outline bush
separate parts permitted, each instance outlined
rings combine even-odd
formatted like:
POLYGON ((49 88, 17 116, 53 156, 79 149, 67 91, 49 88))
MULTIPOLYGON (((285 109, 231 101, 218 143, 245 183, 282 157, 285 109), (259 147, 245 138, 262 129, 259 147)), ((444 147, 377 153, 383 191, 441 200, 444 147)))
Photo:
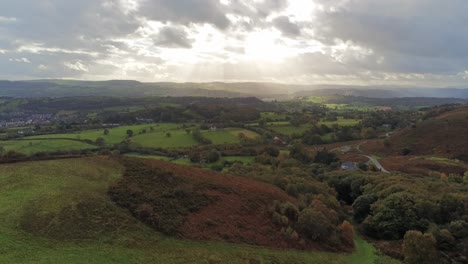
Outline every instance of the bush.
POLYGON ((374 211, 372 216, 367 218, 363 223, 364 230, 369 235, 377 238, 392 239, 400 239, 409 230, 415 230, 424 229, 417 213, 416 204, 416 199, 413 195, 406 193, 395 193, 386 198, 374 211))
POLYGON ((300 212, 296 226, 299 231, 305 236, 310 239, 314 241, 326 241, 334 232, 334 226, 330 225, 329 219, 322 213, 310 208, 307 208, 300 212))
POLYGON ((436 236, 437 242, 439 248, 445 250, 452 250, 455 246, 455 239, 448 229, 443 229, 439 231, 436 236))
POLYGON ((371 210, 371 205, 375 202, 377 201, 378 197, 372 194, 365 194, 367 195, 362 195, 358 197, 352 205, 354 214, 354 219, 359 223, 360 223, 370 214, 371 210))
POLYGON ((402 149, 401 152, 402 155, 405 156, 409 155, 412 151, 412 150, 406 147, 402 149))
POLYGON ((341 235, 343 244, 345 245, 354 247, 354 234, 355 236, 354 228, 351 223, 350 223, 347 221, 343 221, 343 222, 340 226, 341 235))
POLYGON ((423 263, 428 264, 435 264, 439 263, 438 257, 438 253, 436 247, 436 241, 432 234, 423 234, 418 231, 411 230, 406 233, 404 237, 403 249, 405 258, 405 263, 412 264, 421 264, 423 263))
POLYGON ((467 237, 468 237, 468 224, 466 221, 462 220, 457 220, 459 221, 454 221, 449 224, 449 230, 454 237, 461 239, 467 237))

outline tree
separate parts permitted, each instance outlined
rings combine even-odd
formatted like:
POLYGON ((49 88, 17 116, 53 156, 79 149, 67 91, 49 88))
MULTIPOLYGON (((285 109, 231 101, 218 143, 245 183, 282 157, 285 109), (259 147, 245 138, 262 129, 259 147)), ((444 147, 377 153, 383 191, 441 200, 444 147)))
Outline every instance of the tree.
POLYGON ((266 121, 262 119, 262 120, 259 121, 259 126, 263 128, 264 126, 265 128, 266 122, 266 121))
POLYGON ((103 134, 107 136, 108 134, 109 136, 109 130, 108 129, 104 129, 104 130, 103 134))
POLYGON ((343 243, 346 245, 354 247, 354 235, 355 233, 352 224, 345 220, 340 226, 340 229, 343 243))
POLYGON ((416 202, 416 197, 413 195, 408 193, 400 192, 388 196, 377 208, 373 209, 373 217, 367 217, 363 224, 364 231, 368 234, 372 236, 387 239, 401 239, 408 230, 414 230, 423 229, 422 222, 421 222, 417 213, 416 202))
POLYGON ((100 137, 98 137, 95 142, 96 144, 97 145, 101 147, 105 145, 105 141, 104 138, 100 137))
POLYGON ((403 250, 405 258, 405 263, 412 264, 419 264, 424 263, 426 264, 439 263, 438 254, 436 246, 437 242, 432 234, 423 234, 419 231, 411 230, 407 231, 404 237, 403 250))
POLYGON ((209 151, 206 156, 206 162, 211 163, 213 163, 219 160, 220 156, 219 152, 214 149, 210 151, 209 151))
POLYGON ((367 127, 362 129, 360 135, 361 133, 361 138, 366 139, 372 138, 376 137, 376 133, 374 129, 371 127, 367 127))
POLYGON ((312 161, 311 160, 310 157, 309 157, 301 144, 297 143, 293 145, 290 150, 290 157, 298 160, 304 163, 308 163, 312 161))
POLYGON ((126 132, 126 133, 128 137, 132 137, 134 134, 134 132, 130 129, 129 128, 126 132))
POLYGON ((456 221, 452 221, 449 225, 449 229, 451 233, 454 237, 462 239, 463 238, 468 237, 468 224, 466 221, 462 220, 458 220, 456 221))
POLYGON ((358 197, 354 202, 352 206, 353 208, 354 215, 354 219, 359 223, 361 223, 370 213, 371 209, 371 205, 377 201, 378 197, 372 194, 366 194, 358 197))
POLYGON ((331 163, 339 161, 339 159, 337 158, 335 153, 329 152, 325 149, 321 149, 323 150, 318 151, 314 159, 314 163, 320 163, 330 165, 331 163))
POLYGON ((331 236, 334 230, 334 226, 330 225, 329 219, 322 213, 310 208, 308 208, 301 211, 298 218, 297 227, 300 232, 308 238, 315 241, 324 241, 331 236))

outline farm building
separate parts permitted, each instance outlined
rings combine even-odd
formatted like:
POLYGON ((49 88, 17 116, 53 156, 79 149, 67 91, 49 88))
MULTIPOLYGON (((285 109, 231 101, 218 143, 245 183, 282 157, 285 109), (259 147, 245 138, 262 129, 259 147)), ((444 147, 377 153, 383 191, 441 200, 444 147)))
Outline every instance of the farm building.
POLYGON ((358 168, 354 162, 345 162, 341 164, 341 169, 348 171, 354 171, 358 170, 358 168))

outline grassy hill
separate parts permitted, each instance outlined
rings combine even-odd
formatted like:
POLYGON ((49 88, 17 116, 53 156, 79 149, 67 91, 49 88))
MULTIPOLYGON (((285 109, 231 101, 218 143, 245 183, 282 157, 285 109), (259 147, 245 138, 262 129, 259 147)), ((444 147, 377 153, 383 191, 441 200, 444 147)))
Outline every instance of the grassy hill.
POLYGON ((468 148, 465 147, 468 145, 468 107, 464 106, 435 116, 391 136, 390 141, 390 146, 395 153, 401 152, 403 148, 408 148, 411 155, 433 155, 468 161, 468 148))
POLYGON ((108 188, 122 178, 124 167, 115 160, 104 158, 83 158, 76 159, 30 162, 0 165, 0 241, 0 263, 245 263, 329 263, 333 264, 350 263, 371 263, 376 258, 383 263, 393 263, 392 261, 376 255, 372 246, 359 239, 358 251, 352 254, 346 254, 284 250, 279 251, 261 247, 227 243, 184 240, 164 236, 132 217, 127 210, 115 205, 107 194, 108 188))

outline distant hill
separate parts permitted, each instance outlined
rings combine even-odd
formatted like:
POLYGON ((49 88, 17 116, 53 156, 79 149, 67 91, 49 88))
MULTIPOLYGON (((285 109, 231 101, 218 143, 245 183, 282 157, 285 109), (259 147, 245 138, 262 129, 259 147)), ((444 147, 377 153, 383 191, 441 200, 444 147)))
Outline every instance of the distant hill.
POLYGON ((360 97, 377 98, 392 98, 415 97, 451 98, 468 99, 468 89, 454 88, 412 88, 392 87, 382 86, 378 87, 358 86, 348 86, 326 85, 313 86, 313 89, 300 91, 294 93, 294 96, 298 97, 309 96, 331 96, 335 95, 360 97))
POLYGON ((335 85, 302 85, 271 83, 243 82, 235 83, 214 82, 204 83, 174 83, 168 82, 146 83, 130 80, 90 81, 64 80, 34 80, 32 81, 0 81, 0 96, 9 97, 60 97, 83 96, 106 96, 129 97, 164 96, 193 96, 216 97, 246 97, 253 96, 263 99, 286 99, 305 96, 345 95, 378 98, 409 97, 463 98, 468 98, 468 89, 454 88, 415 88, 384 86, 357 86, 335 85))

